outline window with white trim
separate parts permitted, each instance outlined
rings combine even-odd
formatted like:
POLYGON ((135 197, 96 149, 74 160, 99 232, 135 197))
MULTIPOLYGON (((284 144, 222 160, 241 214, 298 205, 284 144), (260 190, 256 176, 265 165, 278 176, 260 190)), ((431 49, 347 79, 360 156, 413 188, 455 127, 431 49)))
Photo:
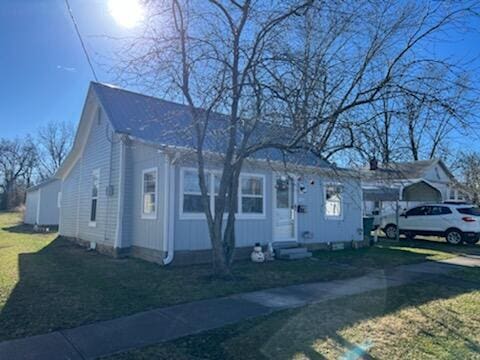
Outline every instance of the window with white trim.
MULTIPOLYGON (((214 199, 214 210, 219 202, 218 198, 219 189, 220 187, 221 175, 220 173, 214 173, 216 172, 212 173, 213 179, 214 185, 213 183, 214 199)), ((227 195, 225 199, 226 204, 225 205, 225 213, 229 213, 230 199, 228 192, 227 195)), ((238 199, 235 199, 234 205, 235 213, 238 213, 238 199)))
POLYGON ((264 214, 264 177, 252 175, 241 175, 240 182, 240 204, 241 202, 240 210, 242 214, 264 214))
POLYGON ((454 188, 450 188, 449 191, 449 199, 451 200, 455 200, 456 198, 455 190, 454 188))
POLYGON ((100 169, 96 169, 92 171, 91 193, 91 206, 89 226, 95 226, 96 224, 97 215, 98 199, 99 192, 100 176, 100 169))
MULTIPOLYGON (((199 184, 198 172, 194 170, 183 170, 183 213, 187 213, 196 214, 203 213, 203 208, 202 203, 201 192, 199 184)), ((207 174, 207 187, 210 188, 209 179, 209 174, 207 174)), ((207 194, 210 195, 210 190, 207 194)))
MULTIPOLYGON (((240 177, 238 196, 235 200, 235 213, 247 216, 255 216, 264 215, 264 184, 265 180, 263 176, 242 174, 240 177)), ((188 216, 201 217, 204 212, 202 203, 200 187, 198 181, 198 171, 193 169, 182 169, 182 174, 181 215, 188 217, 188 216)), ((210 208, 213 213, 215 208, 218 203, 218 196, 220 185, 221 173, 214 171, 207 171, 205 172, 210 208)), ((229 197, 227 193, 226 202, 225 213, 229 213, 229 197)))
POLYGON ((152 219, 156 218, 157 190, 157 171, 156 167, 151 169, 147 169, 142 172, 142 218, 152 219))
POLYGON ((342 207, 343 187, 340 185, 332 184, 328 184, 325 188, 325 214, 326 218, 339 219, 343 216, 342 211, 343 211, 342 207))

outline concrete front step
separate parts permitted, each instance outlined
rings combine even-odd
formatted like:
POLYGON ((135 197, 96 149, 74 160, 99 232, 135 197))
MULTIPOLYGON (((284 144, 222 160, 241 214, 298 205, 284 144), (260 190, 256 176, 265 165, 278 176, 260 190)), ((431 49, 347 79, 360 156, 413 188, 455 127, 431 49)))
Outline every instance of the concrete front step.
POLYGON ((286 260, 295 260, 309 258, 312 256, 312 253, 307 251, 306 252, 296 253, 290 253, 279 255, 278 254, 277 259, 286 260))
POLYGON ((298 243, 295 241, 278 241, 272 243, 272 246, 274 250, 281 249, 290 248, 294 248, 298 247, 298 243))
POLYGON ((291 254, 302 254, 308 252, 307 248, 303 247, 296 247, 294 248, 284 248, 276 249, 275 252, 277 256, 279 256, 291 254))

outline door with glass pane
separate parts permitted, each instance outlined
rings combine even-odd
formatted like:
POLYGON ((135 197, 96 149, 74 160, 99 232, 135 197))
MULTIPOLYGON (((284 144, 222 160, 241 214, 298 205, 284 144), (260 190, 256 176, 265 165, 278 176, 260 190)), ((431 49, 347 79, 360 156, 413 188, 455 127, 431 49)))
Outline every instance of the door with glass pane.
POLYGON ((291 177, 285 176, 279 176, 274 179, 273 200, 273 231, 274 241, 290 241, 296 239, 295 232, 294 185, 294 181, 291 177))

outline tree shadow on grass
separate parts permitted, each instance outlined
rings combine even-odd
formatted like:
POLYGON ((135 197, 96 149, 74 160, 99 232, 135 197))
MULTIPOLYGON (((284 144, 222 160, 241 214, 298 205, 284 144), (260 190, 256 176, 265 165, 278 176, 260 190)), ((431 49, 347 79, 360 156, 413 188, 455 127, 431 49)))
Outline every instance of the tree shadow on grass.
POLYGON ((385 238, 380 238, 380 244, 397 245, 406 247, 419 248, 442 251, 457 255, 480 255, 480 242, 473 245, 469 244, 453 245, 447 243, 444 239, 424 237, 417 237, 413 240, 403 239, 399 242, 393 240, 389 240, 385 238))
POLYGON ((7 232, 23 234, 38 234, 53 233, 58 232, 58 226, 50 226, 42 227, 39 229, 44 229, 48 228, 49 231, 35 231, 34 226, 32 225, 22 223, 17 225, 6 227, 4 227, 1 229, 7 232))

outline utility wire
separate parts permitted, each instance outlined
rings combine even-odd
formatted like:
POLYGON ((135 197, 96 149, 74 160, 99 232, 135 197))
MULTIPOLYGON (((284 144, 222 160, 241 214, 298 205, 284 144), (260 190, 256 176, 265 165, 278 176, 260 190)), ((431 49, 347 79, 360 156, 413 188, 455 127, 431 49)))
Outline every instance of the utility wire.
POLYGON ((93 75, 94 79, 98 82, 98 79, 96 74, 92 63, 88 53, 87 49, 83 40, 76 22, 71 8, 68 0, 65 0, 65 3, 70 16, 76 32, 82 47, 87 60, 93 75))

